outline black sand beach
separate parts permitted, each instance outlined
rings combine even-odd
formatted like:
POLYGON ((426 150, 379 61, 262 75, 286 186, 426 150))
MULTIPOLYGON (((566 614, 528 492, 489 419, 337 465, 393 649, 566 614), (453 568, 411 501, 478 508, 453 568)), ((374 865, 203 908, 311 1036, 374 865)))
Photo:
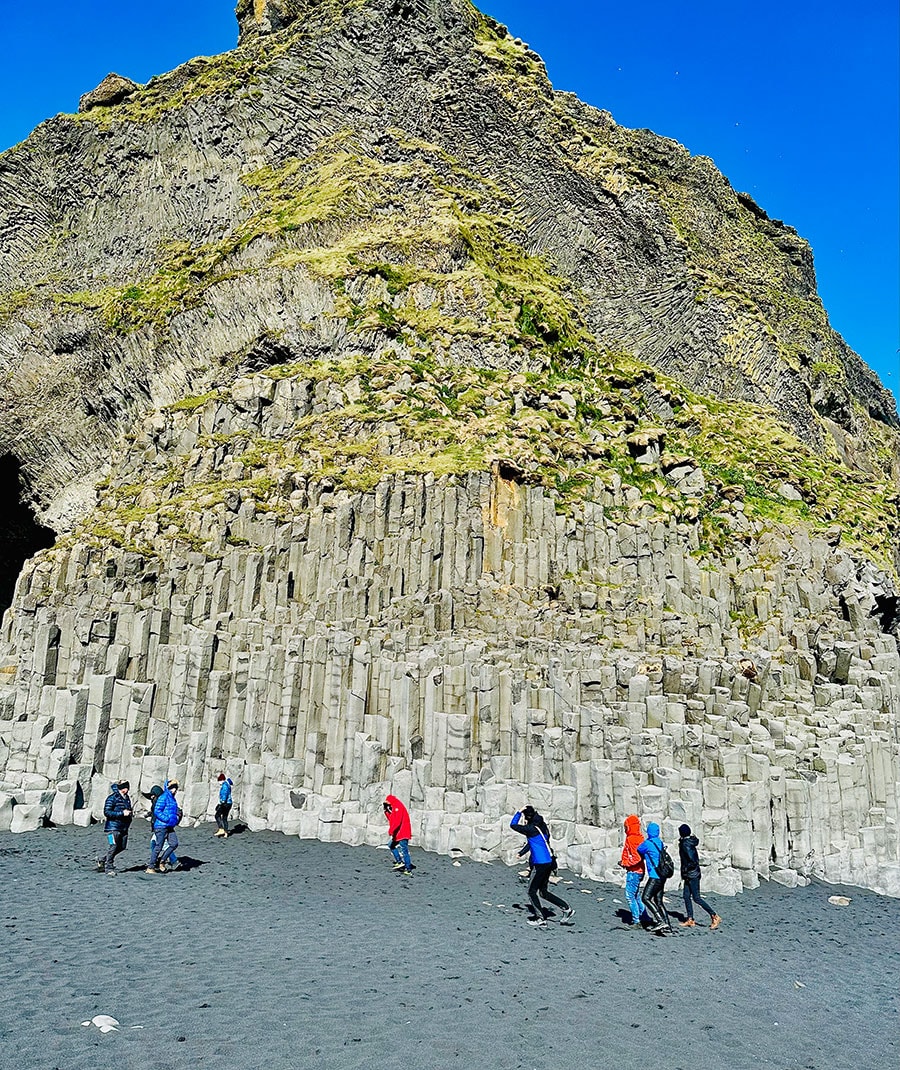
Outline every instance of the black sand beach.
MULTIPOLYGON (((386 852, 249 832, 216 841, 210 828, 184 829, 182 854, 192 868, 165 875, 145 875, 147 829, 136 826, 118 878, 106 878, 91 867, 104 839, 101 829, 48 829, 26 836, 0 835, 3 959, 0 993, 0 1064, 4 1070, 173 1070, 220 1067, 274 1070, 384 1070, 392 1066, 513 1070, 624 1070, 651 1067, 694 1070, 895 1070, 900 1063, 898 1004, 900 901, 820 884, 793 891, 770 885, 732 900, 710 896, 725 920, 714 934, 705 926, 663 939, 629 929, 615 913, 625 908, 622 889, 564 876, 557 889, 578 911, 571 925, 535 930, 525 924, 525 893, 513 870, 413 852, 414 877, 394 874, 386 852), (111 1014, 121 1023, 115 1033, 80 1024, 98 1014, 111 1014), (827 897, 840 892, 852 896, 850 907, 831 906, 827 897)), ((680 913, 680 896, 670 894, 667 904, 680 913)))

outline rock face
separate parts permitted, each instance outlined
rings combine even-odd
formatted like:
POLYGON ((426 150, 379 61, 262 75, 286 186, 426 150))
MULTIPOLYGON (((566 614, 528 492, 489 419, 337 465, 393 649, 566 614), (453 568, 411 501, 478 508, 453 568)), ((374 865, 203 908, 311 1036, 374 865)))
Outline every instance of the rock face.
POLYGON ((814 874, 900 894, 897 596, 897 414, 889 395, 826 323, 806 243, 680 147, 551 91, 539 58, 462 0, 264 0, 240 3, 241 43, 235 54, 192 61, 112 107, 50 121, 0 160, 0 448, 26 476, 30 501, 59 539, 25 564, 3 624, 0 669, 0 822, 26 828, 41 816, 82 822, 99 813, 110 781, 124 775, 141 788, 177 774, 189 819, 210 816, 214 775, 226 767, 249 826, 360 844, 384 839, 380 801, 387 789, 410 800, 418 843, 435 850, 509 859, 517 846, 502 817, 528 799, 550 815, 565 864, 588 876, 614 878, 624 815, 660 821, 669 840, 684 820, 702 837, 711 888, 734 892, 765 877, 796 883, 814 874))
POLYGON ((109 73, 95 89, 81 97, 79 103, 79 112, 84 113, 94 108, 104 106, 112 106, 125 100, 133 93, 141 88, 141 86, 127 78, 115 73, 109 73))

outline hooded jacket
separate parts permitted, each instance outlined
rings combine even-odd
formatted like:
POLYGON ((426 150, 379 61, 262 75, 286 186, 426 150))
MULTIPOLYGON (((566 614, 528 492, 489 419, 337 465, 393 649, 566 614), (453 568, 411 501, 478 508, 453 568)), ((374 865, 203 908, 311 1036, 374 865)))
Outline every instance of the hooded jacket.
POLYGON ((530 855, 530 861, 534 866, 553 862, 553 857, 548 841, 540 828, 535 824, 524 821, 520 810, 513 817, 509 827, 515 831, 526 836, 530 855))
POLYGON ((104 805, 104 814, 105 820, 104 831, 127 831, 130 826, 132 819, 131 813, 125 817, 125 811, 132 811, 132 803, 128 794, 122 795, 119 790, 118 784, 114 783, 111 787, 111 793, 107 798, 104 805))
POLYGON ((656 822, 650 822, 647 827, 647 839, 637 847, 638 852, 643 858, 646 864, 648 878, 660 879, 656 868, 664 844, 660 837, 660 827, 656 822))
POLYGON ((392 843, 402 840, 409 840, 411 836, 411 822, 407 808, 396 796, 388 795, 384 801, 390 806, 390 811, 385 812, 392 843))
POLYGON ((180 822, 181 812, 166 780, 164 789, 153 809, 153 828, 173 828, 180 822))
POLYGON ((643 874, 645 869, 644 860, 639 851, 639 846, 645 841, 640 829, 640 819, 635 815, 629 815, 625 820, 624 825, 626 836, 621 859, 622 866, 629 872, 643 874))
POLYGON ((220 785, 219 796, 219 804, 232 804, 232 790, 233 783, 232 779, 228 778, 220 785))
POLYGON ((679 852, 681 875, 682 880, 694 879, 701 876, 701 869, 698 852, 699 840, 694 834, 679 838, 679 852))

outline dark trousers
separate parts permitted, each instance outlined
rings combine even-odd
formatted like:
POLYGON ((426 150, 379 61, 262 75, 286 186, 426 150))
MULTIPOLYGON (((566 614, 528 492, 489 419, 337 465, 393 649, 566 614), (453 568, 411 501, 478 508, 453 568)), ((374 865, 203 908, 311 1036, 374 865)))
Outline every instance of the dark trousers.
POLYGON ((215 820, 218 828, 228 833, 228 817, 232 804, 230 803, 220 803, 216 805, 215 816, 215 820))
POLYGON ((109 872, 115 869, 114 862, 115 857, 127 848, 128 830, 112 830, 108 834, 112 841, 104 860, 104 871, 109 872))
POLYGON ((685 907, 689 919, 693 919, 693 907, 692 900, 705 910, 712 917, 716 913, 700 895, 700 876, 685 878, 683 892, 685 907))
POLYGON ((174 828, 163 828, 154 828, 151 840, 150 860, 149 865, 153 868, 167 861, 178 845, 178 840, 174 828))
POLYGON ((539 919, 545 917, 546 913, 539 900, 539 896, 564 910, 568 908, 568 904, 548 890, 548 883, 553 870, 553 862, 535 864, 533 868, 533 875, 529 884, 528 893, 536 915, 539 919))
POLYGON ((671 925, 663 901, 663 896, 665 881, 658 878, 649 877, 643 889, 642 900, 647 909, 648 913, 655 924, 671 925))

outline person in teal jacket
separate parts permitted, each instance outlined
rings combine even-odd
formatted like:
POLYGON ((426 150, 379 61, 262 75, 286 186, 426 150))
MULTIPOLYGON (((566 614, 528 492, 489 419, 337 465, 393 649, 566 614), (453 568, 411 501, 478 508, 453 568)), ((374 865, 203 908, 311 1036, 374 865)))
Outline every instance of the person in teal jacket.
POLYGON ((657 868, 664 845, 660 835, 660 825, 651 821, 647 826, 647 837, 636 849, 644 861, 648 878, 642 893, 642 901, 654 924, 650 931, 657 935, 674 932, 665 907, 663 897, 665 882, 660 876, 657 868))
POLYGON ((215 812, 215 819, 217 826, 216 837, 227 838, 229 833, 228 824, 228 816, 232 806, 232 793, 233 781, 221 772, 218 777, 219 786, 219 800, 215 812))

